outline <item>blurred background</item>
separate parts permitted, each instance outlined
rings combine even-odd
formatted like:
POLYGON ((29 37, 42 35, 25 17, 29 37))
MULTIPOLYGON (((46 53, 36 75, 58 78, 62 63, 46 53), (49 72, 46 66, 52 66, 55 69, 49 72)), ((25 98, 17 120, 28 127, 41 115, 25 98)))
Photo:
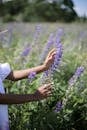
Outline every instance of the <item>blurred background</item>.
POLYGON ((0 20, 4 22, 15 21, 20 22, 18 21, 29 22, 61 22, 71 22, 77 20, 82 21, 86 21, 87 19, 87 11, 86 9, 87 5, 87 1, 85 0, 53 0, 0 0, 0 20))

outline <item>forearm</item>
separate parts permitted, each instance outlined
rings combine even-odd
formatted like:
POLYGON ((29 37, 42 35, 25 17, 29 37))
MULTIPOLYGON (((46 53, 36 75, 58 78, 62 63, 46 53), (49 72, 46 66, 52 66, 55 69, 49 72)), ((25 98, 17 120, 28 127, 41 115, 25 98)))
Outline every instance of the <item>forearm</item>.
POLYGON ((49 69, 49 68, 52 64, 54 62, 54 58, 56 57, 54 57, 56 53, 54 48, 53 50, 51 50, 48 54, 46 59, 43 64, 44 65, 42 65, 28 69, 22 70, 13 71, 8 75, 7 79, 9 79, 15 81, 26 78, 28 77, 29 73, 34 72, 37 74, 44 71, 49 69))
POLYGON ((37 98, 34 94, 19 94, 21 95, 15 94, 0 94, 0 104, 20 104, 33 101, 37 101, 38 100, 38 96, 37 98))
POLYGON ((37 74, 46 70, 45 66, 43 65, 35 67, 29 69, 21 70, 16 70, 10 73, 7 78, 8 79, 15 81, 23 79, 28 77, 29 73, 33 72, 37 72, 35 73, 37 74))

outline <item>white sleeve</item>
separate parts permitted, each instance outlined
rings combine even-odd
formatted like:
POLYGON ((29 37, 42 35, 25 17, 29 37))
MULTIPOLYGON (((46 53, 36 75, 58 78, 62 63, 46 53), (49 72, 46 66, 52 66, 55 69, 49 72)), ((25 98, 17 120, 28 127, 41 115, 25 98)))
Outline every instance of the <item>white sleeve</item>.
POLYGON ((0 64, 0 76, 1 80, 3 80, 8 76, 11 71, 10 65, 7 63, 3 63, 5 64, 0 64))

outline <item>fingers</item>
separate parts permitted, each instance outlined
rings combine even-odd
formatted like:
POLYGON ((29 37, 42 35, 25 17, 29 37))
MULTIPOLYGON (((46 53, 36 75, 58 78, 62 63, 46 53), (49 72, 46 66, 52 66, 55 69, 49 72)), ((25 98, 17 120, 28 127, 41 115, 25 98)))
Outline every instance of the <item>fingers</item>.
POLYGON ((52 88, 52 83, 48 83, 50 84, 45 84, 44 87, 44 89, 47 89, 52 88))
POLYGON ((45 84, 44 87, 44 92, 43 90, 44 94, 51 94, 52 88, 51 84, 45 84))
POLYGON ((51 50, 48 54, 44 63, 47 67, 48 69, 49 67, 52 63, 54 59, 54 57, 56 53, 56 49, 55 48, 51 50))
POLYGON ((48 54, 48 56, 53 55, 51 54, 55 53, 56 49, 55 48, 51 50, 48 54))
POLYGON ((54 48, 48 53, 51 54, 55 51, 57 50, 54 48))
POLYGON ((50 83, 48 84, 44 84, 45 89, 46 88, 50 86, 52 84, 50 83))
POLYGON ((52 91, 50 90, 46 91, 45 92, 45 96, 51 96, 52 95, 52 91))
POLYGON ((50 88, 45 89, 44 92, 51 92, 52 90, 51 86, 50 88))
POLYGON ((45 84, 39 88, 38 89, 35 93, 36 96, 37 94, 36 98, 37 97, 39 98, 36 100, 41 100, 50 96, 51 96, 52 92, 51 94, 52 90, 52 83, 48 83, 50 84, 45 84))
POLYGON ((49 57, 49 59, 54 59, 54 57, 56 53, 57 52, 53 52, 49 57))
POLYGON ((53 49, 48 53, 47 58, 48 58, 52 55, 53 51, 54 53, 56 49, 55 48, 53 49))

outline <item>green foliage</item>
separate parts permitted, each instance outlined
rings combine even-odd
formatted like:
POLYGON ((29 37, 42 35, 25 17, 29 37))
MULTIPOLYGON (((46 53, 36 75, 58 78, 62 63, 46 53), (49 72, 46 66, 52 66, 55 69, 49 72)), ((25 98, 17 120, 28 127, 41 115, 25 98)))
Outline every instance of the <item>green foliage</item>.
POLYGON ((6 14, 3 18, 3 22, 6 22, 15 21, 15 19, 12 15, 8 14, 6 14))
MULTIPOLYGON (((27 1, 23 0, 14 0, 0 4, 1 10, 0 8, 1 12, 0 16, 5 16, 5 18, 8 14, 12 17, 17 15, 22 14, 22 16, 21 20, 25 21, 29 21, 33 22, 38 21, 47 21, 54 22, 59 21, 66 22, 70 22, 76 19, 77 17, 77 15, 74 9, 74 5, 72 0, 68 0, 53 1, 51 3, 45 0, 39 0, 31 1, 25 0, 27 1)), ((8 18, 8 20, 12 21, 14 19, 8 18)), ((16 18, 15 16, 15 20, 17 20, 16 18)))

